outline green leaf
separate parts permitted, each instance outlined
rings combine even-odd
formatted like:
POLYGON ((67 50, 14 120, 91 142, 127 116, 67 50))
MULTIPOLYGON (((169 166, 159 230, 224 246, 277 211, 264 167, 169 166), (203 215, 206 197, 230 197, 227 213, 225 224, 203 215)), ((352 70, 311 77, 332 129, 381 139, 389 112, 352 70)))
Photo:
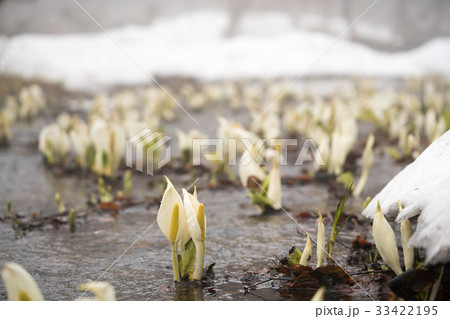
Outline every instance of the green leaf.
POLYGON ((107 166, 108 162, 108 154, 104 151, 102 151, 102 162, 103 166, 107 166))
POLYGON ((263 182, 262 187, 265 190, 263 191, 261 190, 262 193, 265 194, 267 193, 269 185, 269 175, 266 175, 263 182))
POLYGON ((335 214, 333 223, 332 230, 330 237, 330 239, 328 242, 328 255, 331 256, 334 248, 334 244, 339 233, 348 220, 350 216, 347 218, 345 222, 341 225, 337 231, 336 230, 337 224, 344 207, 346 201, 351 192, 353 184, 351 184, 350 187, 347 187, 346 193, 339 203, 335 214))
POLYGON ((262 194, 259 192, 254 191, 250 191, 249 193, 249 197, 252 199, 252 203, 257 205, 262 209, 263 209, 267 206, 269 206, 271 205, 271 201, 267 198, 267 193, 262 194))
POLYGON ((85 155, 85 163, 87 168, 91 168, 93 166, 95 158, 95 153, 96 153, 94 145, 91 144, 87 149, 85 155))
POLYGON ((297 247, 292 244, 291 243, 292 247, 291 250, 289 252, 288 264, 289 266, 294 265, 296 265, 300 263, 300 258, 301 260, 302 253, 297 247))
POLYGON ((185 251, 183 255, 182 253, 180 260, 180 268, 181 278, 183 278, 187 273, 191 281, 193 278, 194 266, 196 251, 195 245, 192 239, 191 239, 186 243, 185 247, 185 251))

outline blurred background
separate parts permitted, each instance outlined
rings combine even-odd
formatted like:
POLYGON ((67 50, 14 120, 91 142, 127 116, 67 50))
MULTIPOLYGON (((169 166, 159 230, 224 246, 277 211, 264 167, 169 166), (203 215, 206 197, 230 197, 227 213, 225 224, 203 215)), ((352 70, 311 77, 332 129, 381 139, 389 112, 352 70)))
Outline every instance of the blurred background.
POLYGON ((68 88, 94 91, 116 85, 132 85, 149 83, 147 72, 155 76, 179 76, 210 81, 261 78, 295 78, 303 72, 316 76, 344 75, 390 77, 419 76, 430 73, 446 73, 450 71, 450 40, 450 2, 442 0, 380 0, 375 3, 371 0, 273 1, 267 0, 241 1, 207 0, 173 1, 152 0, 146 1, 91 0, 67 1, 35 0, 2 0, 0 4, 0 72, 63 82, 68 88), (347 28, 367 10, 365 14, 346 32, 347 28), (338 36, 343 34, 342 38, 334 43, 338 36), (315 60, 329 50, 320 60, 315 60))
MULTIPOLYGON (((184 13, 202 10, 217 10, 230 14, 231 22, 227 31, 227 36, 233 36, 249 23, 252 16, 259 15, 259 23, 284 23, 285 28, 314 30, 337 35, 345 30, 362 12, 372 4, 374 0, 322 0, 318 1, 298 0, 275 1, 271 0, 252 0, 248 1, 230 0, 191 0, 187 1, 139 0, 122 1, 118 0, 78 0, 105 28, 118 27, 131 24, 148 25, 159 19, 169 18, 184 13), (273 14, 276 18, 269 19, 268 13, 273 14)), ((367 13, 362 20, 354 26, 347 36, 353 40, 364 42, 374 47, 389 50, 410 49, 435 37, 450 36, 450 2, 445 0, 379 0, 367 13)), ((13 35, 24 33, 46 33, 55 34, 79 32, 95 32, 100 29, 78 7, 74 1, 32 0, 0 0, 0 34, 13 35)))

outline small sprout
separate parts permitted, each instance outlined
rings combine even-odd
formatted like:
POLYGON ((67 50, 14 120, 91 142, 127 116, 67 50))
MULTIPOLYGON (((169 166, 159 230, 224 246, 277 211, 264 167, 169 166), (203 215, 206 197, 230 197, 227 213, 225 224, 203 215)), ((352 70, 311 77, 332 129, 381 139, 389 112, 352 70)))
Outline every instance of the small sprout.
POLYGON ((210 179, 209 184, 210 185, 213 187, 217 186, 218 184, 217 174, 217 170, 216 166, 213 166, 211 171, 211 175, 210 179))
POLYGON ((75 232, 76 224, 76 217, 75 210, 72 208, 69 213, 69 221, 70 231, 71 233, 75 232))
POLYGON ((59 193, 55 193, 55 200, 58 208, 58 212, 61 214, 64 214, 67 210, 63 202, 62 201, 59 193))
POLYGON ((12 205, 11 200, 8 200, 7 205, 7 217, 12 218, 12 205))
POLYGON ((311 300, 312 301, 323 301, 324 299, 324 295, 326 287, 325 286, 321 286, 314 295, 311 300))
POLYGON ((98 202, 97 198, 94 193, 91 193, 90 198, 90 203, 95 205, 95 204, 99 203, 98 202))
POLYGON ((194 183, 197 179, 197 170, 194 168, 192 168, 191 171, 190 176, 191 174, 191 183, 194 183))
POLYGON ((211 153, 207 154, 209 163, 210 163, 211 167, 211 174, 210 178, 209 185, 214 187, 218 185, 218 173, 224 170, 224 165, 225 165, 222 159, 221 158, 220 154, 211 152, 213 153, 211 153))
POLYGON ((310 266, 311 256, 312 253, 311 244, 309 233, 307 233, 307 239, 304 250, 301 257, 300 261, 300 265, 306 266, 310 266))
MULTIPOLYGON (((405 269, 406 270, 413 268, 414 264, 414 248, 409 246, 408 243, 410 239, 412 234, 412 230, 411 225, 409 219, 406 219, 402 221, 400 226, 402 243, 404 259, 405 269)), ((400 200, 398 201, 399 213, 403 210, 402 205, 400 200)))
POLYGON ((325 245, 325 229, 321 212, 317 209, 317 211, 319 215, 318 225, 317 238, 317 267, 321 267, 323 264, 325 257, 326 250, 325 245))
POLYGON ((126 170, 124 176, 124 185, 123 183, 124 190, 123 192, 125 197, 129 197, 131 192, 132 185, 131 174, 131 170, 126 170))
POLYGON ((100 198, 100 202, 103 203, 109 203, 113 201, 113 197, 111 191, 111 187, 110 185, 106 186, 104 181, 103 178, 99 177, 98 180, 98 191, 100 198))
POLYGON ((372 198, 369 196, 368 196, 364 202, 363 206, 363 210, 367 207, 370 202, 372 198))
POLYGON ((402 272, 400 265, 399 257, 397 248, 395 235, 393 230, 389 223, 384 216, 381 210, 380 204, 378 201, 377 210, 373 222, 373 227, 372 234, 378 251, 386 264, 390 266, 397 276, 401 274, 402 272))
POLYGON ((374 136, 373 134, 369 134, 364 151, 363 152, 362 159, 363 165, 363 169, 361 177, 356 186, 353 192, 354 196, 359 196, 368 180, 370 169, 374 161, 374 156, 373 147, 375 140, 374 136))
POLYGON ((271 203, 271 207, 276 210, 282 209, 281 205, 282 195, 280 170, 278 160, 278 156, 274 156, 273 161, 272 167, 269 173, 269 181, 267 193, 268 198, 271 203))
POLYGON ((441 268, 440 275, 438 279, 433 285, 429 293, 430 293, 428 300, 431 301, 435 301, 438 293, 442 278, 444 270, 444 266, 441 266, 441 268))

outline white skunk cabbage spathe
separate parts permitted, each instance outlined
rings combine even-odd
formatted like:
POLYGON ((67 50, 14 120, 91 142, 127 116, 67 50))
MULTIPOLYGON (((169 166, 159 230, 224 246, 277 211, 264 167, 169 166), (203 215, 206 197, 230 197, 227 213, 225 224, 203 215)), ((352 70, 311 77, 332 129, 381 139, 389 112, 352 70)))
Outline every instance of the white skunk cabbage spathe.
POLYGON ((337 175, 337 176, 341 174, 347 156, 350 152, 355 144, 357 138, 358 130, 356 119, 352 117, 349 117, 341 122, 335 129, 332 134, 330 153, 329 157, 329 161, 328 172, 337 175))
POLYGON ((321 212, 317 209, 319 216, 318 224, 317 239, 317 267, 321 267, 323 264, 325 258, 326 250, 325 244, 326 240, 325 237, 325 229, 321 212))
POLYGON ((167 186, 163 196, 157 217, 157 220, 159 227, 170 243, 172 247, 172 257, 174 277, 174 281, 180 281, 180 277, 177 244, 182 238, 184 231, 185 224, 184 211, 184 207, 181 198, 174 187, 169 178, 165 177, 167 182, 167 186))
POLYGON ((112 123, 110 126, 111 145, 110 148, 111 159, 108 173, 111 175, 115 175, 119 167, 125 152, 126 146, 126 133, 123 127, 116 123, 112 123))
POLYGON ((183 205, 183 210, 179 212, 181 213, 179 214, 183 214, 184 225, 182 226, 180 230, 181 232, 181 236, 179 242, 178 240, 178 245, 181 250, 183 256, 186 251, 186 245, 189 241, 191 238, 187 224, 187 220, 185 210, 183 205))
POLYGON ((93 144, 92 139, 89 132, 89 127, 80 119, 75 122, 72 129, 69 134, 71 143, 77 157, 77 160, 82 167, 86 168, 92 164, 87 157, 88 150, 91 145, 92 148, 93 144))
POLYGON ((412 230, 411 225, 409 219, 406 219, 401 222, 400 228, 401 226, 401 233, 403 252, 404 256, 405 270, 407 270, 414 267, 414 248, 408 245, 409 239, 411 238, 412 234, 412 230))
POLYGON ((197 199, 195 196, 189 193, 183 188, 183 200, 185 209, 187 225, 190 234, 193 241, 200 241, 205 240, 205 234, 206 220, 204 214, 200 219, 198 214, 201 203, 197 199))
POLYGON ((13 301, 40 301, 44 300, 40 290, 37 285, 33 277, 20 265, 16 263, 12 262, 6 262, 3 267, 1 273, 2 278, 6 288, 8 295, 8 300, 13 301))
POLYGON ((239 172, 240 180, 243 186, 247 188, 249 178, 257 178, 261 183, 265 177, 265 173, 261 166, 257 162, 253 154, 247 150, 243 154, 240 161, 239 166, 239 172))
POLYGON ((374 156, 373 147, 375 140, 374 136, 373 134, 369 134, 362 156, 362 163, 363 167, 362 174, 353 192, 354 196, 359 196, 368 180, 370 169, 374 161, 374 156))
POLYGON ((115 175, 119 166, 125 151, 126 145, 126 134, 124 129, 116 123, 108 123, 104 120, 97 119, 92 123, 90 131, 91 137, 96 150, 95 155, 95 160, 94 171, 101 175, 111 176, 115 175))
POLYGON ((30 118, 38 114, 40 110, 42 110, 45 106, 46 100, 41 88, 37 85, 34 84, 30 86, 22 88, 19 94, 20 107, 19 110, 19 117, 22 119, 30 118))
POLYGON ((203 272, 205 249, 206 221, 204 205, 197 200, 198 199, 183 189, 183 195, 184 205, 186 217, 186 223, 189 230, 189 233, 193 241, 196 248, 196 261, 194 273, 193 278, 196 280, 201 280, 203 272))
POLYGON ((197 139, 207 139, 208 137, 207 135, 200 131, 195 129, 193 129, 186 133, 178 129, 177 128, 176 133, 178 140, 178 147, 180 152, 183 156, 185 161, 192 161, 192 154, 188 154, 192 152, 193 146, 193 141, 197 139), (185 155, 189 155, 188 159, 187 157, 186 159, 185 155))
POLYGON ((308 231, 307 233, 307 239, 304 250, 301 257, 300 262, 299 264, 305 266, 310 266, 311 255, 312 253, 310 237, 308 231))
MULTIPOLYGON (((414 267, 414 248, 408 245, 408 243, 410 239, 412 234, 412 230, 411 225, 409 219, 406 219, 401 222, 400 226, 401 232, 402 245, 404 258, 405 270, 407 270, 414 267)), ((399 214, 403 210, 402 205, 400 199, 398 203, 399 209, 399 214)))
POLYGON ((271 203, 272 208, 276 210, 281 209, 282 194, 280 170, 278 160, 278 156, 273 157, 273 165, 269 173, 269 183, 267 192, 267 196, 271 203))
POLYGON ((158 213, 157 217, 157 221, 158 225, 163 233, 172 245, 180 241, 184 224, 183 204, 182 200, 180 196, 173 185, 168 177, 164 177, 166 178, 167 186, 162 198, 161 204, 158 213), (176 204, 178 204, 178 212, 174 209, 176 204))
POLYGON ((85 290, 90 292, 94 294, 96 298, 86 298, 80 299, 78 300, 85 301, 114 301, 116 300, 114 287, 108 282, 103 282, 99 281, 97 282, 90 282, 83 284, 79 286, 78 287, 79 290, 85 290))
POLYGON ((60 164, 64 162, 70 149, 70 141, 67 132, 59 127, 57 124, 50 124, 42 129, 39 135, 39 145, 38 143, 39 150, 50 164, 60 164))
POLYGON ((98 119, 93 121, 90 128, 90 132, 93 143, 95 147, 95 161, 94 170, 101 174, 102 174, 105 169, 107 158, 109 154, 109 149, 111 144, 110 137, 106 121, 98 119))
POLYGON ((325 286, 321 286, 316 292, 312 298, 311 301, 322 301, 324 300, 325 286))
POLYGON ((397 248, 395 235, 393 230, 389 223, 384 216, 381 210, 380 204, 378 202, 377 210, 373 222, 373 227, 372 234, 377 248, 382 258, 386 264, 390 266, 397 276, 401 274, 402 270, 400 266, 399 257, 397 248))

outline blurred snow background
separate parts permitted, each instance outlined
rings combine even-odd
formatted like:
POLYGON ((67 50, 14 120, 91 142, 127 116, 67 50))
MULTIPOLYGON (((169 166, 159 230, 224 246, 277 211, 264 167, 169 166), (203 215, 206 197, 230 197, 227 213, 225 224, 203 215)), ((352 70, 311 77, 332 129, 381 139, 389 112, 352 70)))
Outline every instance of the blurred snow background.
MULTIPOLYGON (((306 70, 308 75, 351 75, 396 76, 418 75, 432 72, 449 73, 450 66, 450 0, 379 0, 355 26, 312 68, 307 69, 359 15, 372 4, 374 0, 328 0, 316 1, 294 0, 281 1, 257 0, 247 1, 201 0, 179 1, 148 0, 144 1, 92 0, 80 2, 123 48, 145 71, 157 76, 183 76, 209 80, 264 77, 296 77, 306 70)), ((63 81, 70 88, 93 90, 111 85, 149 83, 148 77, 73 1, 29 0, 0 0, 0 71, 63 81)))

